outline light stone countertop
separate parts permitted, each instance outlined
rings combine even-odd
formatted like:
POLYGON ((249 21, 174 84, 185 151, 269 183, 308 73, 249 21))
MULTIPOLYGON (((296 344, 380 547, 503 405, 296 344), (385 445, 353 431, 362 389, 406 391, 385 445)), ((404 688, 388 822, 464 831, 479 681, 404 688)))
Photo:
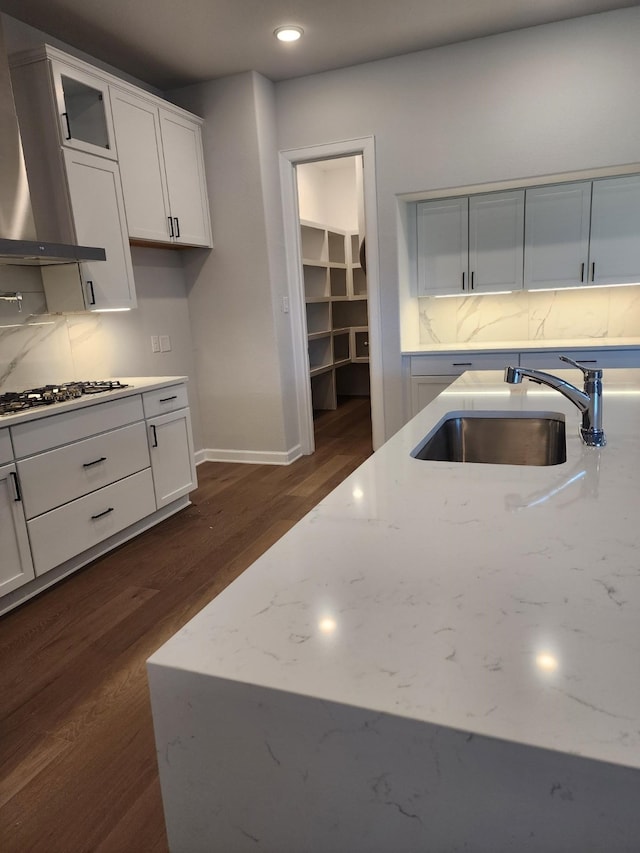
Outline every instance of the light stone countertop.
POLYGON ((572 351, 586 349, 598 349, 621 350, 640 348, 640 338, 632 337, 623 338, 584 338, 549 340, 520 340, 489 342, 485 341, 458 342, 448 343, 426 343, 402 351, 402 356, 428 354, 436 354, 464 352, 539 351, 572 351))
MULTIPOLYGON (((0 415, 0 428, 40 419, 72 410, 82 408, 149 391, 189 381, 186 376, 167 376, 163 377, 117 377, 119 381, 128 387, 110 390, 93 394, 86 394, 68 401, 39 406, 10 414, 0 415)), ((116 381, 115 377, 108 377, 112 381, 116 381)))
MULTIPOLYGON (((151 657, 150 664, 354 706, 472 733, 638 768, 640 762, 640 370, 605 370, 603 412, 608 444, 604 449, 586 448, 578 437, 579 411, 557 391, 525 381, 519 386, 506 386, 499 371, 468 372, 453 383, 151 657), (564 413, 567 423, 567 462, 547 468, 417 461, 409 454, 447 412, 469 410, 564 413)), ((557 371, 573 382, 576 371, 557 371)))

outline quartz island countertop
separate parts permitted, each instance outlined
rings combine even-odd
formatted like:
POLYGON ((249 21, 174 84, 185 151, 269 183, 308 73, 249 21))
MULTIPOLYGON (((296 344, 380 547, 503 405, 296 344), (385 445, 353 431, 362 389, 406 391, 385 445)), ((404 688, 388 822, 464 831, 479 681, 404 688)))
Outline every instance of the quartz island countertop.
MULTIPOLYGON (((466 373, 415 417, 149 660, 151 686, 163 684, 176 702, 188 701, 183 692, 191 674, 225 705, 227 693, 288 696, 318 702, 324 707, 360 709, 376 719, 406 721, 415 738, 415 725, 636 771, 640 769, 640 370, 604 370, 603 420, 608 446, 598 449, 583 446, 577 432, 580 418, 577 408, 556 391, 525 381, 519 387, 505 384, 501 372, 466 373), (411 457, 411 452, 447 413, 467 410, 555 413, 564 414, 567 426, 567 462, 543 467, 426 462, 411 457), (179 691, 173 685, 171 674, 181 673, 179 691)), ((170 771, 160 758, 170 839, 178 813, 170 771)), ((154 714, 158 735, 165 743, 172 726, 162 720, 162 689, 155 687, 154 714)), ((580 382, 577 370, 556 371, 570 382, 580 382)), ((420 816, 415 800, 400 811, 420 816)), ((280 767, 284 761, 276 747, 269 745, 280 767)), ((512 849, 528 849, 521 838, 512 849)))

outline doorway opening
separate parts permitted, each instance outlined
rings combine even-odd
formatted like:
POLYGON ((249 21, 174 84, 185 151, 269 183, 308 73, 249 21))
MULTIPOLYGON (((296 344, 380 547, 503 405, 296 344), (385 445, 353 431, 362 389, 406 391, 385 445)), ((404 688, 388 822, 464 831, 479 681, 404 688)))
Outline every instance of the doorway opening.
POLYGON ((360 433, 368 429, 367 439, 371 440, 369 320, 365 243, 366 226, 365 222, 362 154, 356 154, 297 164, 296 171, 304 308, 309 366, 308 377, 313 414, 314 436, 329 421, 339 429, 349 424, 356 426, 360 433), (344 413, 344 418, 327 415, 337 410, 344 413))

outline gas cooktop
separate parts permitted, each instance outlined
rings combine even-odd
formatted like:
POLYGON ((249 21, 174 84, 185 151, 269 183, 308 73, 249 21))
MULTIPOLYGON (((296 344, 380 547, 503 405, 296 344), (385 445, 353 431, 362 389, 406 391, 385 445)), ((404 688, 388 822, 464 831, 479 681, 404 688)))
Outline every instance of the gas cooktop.
POLYGON ((7 392, 0 395, 0 415, 12 414, 36 407, 43 406, 75 399, 88 394, 95 394, 127 387, 127 385, 117 380, 97 380, 95 381, 75 381, 57 385, 50 385, 18 392, 7 392))

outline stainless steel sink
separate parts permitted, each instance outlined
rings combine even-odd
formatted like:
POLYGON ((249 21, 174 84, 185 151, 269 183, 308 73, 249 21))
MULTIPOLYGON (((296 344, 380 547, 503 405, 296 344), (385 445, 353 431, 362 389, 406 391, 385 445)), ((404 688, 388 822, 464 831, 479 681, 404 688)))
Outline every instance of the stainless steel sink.
POLYGON ((566 440, 564 415, 556 413, 534 413, 530 414, 485 412, 467 412, 463 413, 450 413, 422 443, 410 453, 416 459, 435 461, 544 466, 560 464, 566 461, 566 440))

